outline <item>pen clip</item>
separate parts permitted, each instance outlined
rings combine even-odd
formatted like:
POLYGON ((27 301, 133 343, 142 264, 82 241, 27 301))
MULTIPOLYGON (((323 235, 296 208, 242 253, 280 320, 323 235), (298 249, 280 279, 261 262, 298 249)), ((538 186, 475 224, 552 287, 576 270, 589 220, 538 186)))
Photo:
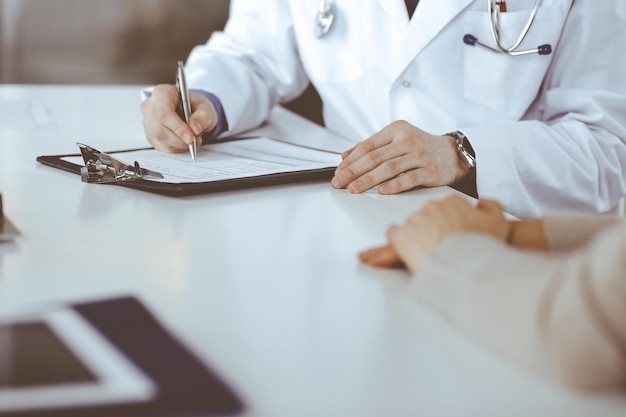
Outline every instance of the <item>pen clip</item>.
POLYGON ((176 85, 178 92, 181 104, 182 110, 182 115, 184 119, 185 123, 188 123, 190 115, 190 110, 188 98, 187 96, 186 81, 183 68, 181 60, 179 61, 176 79, 176 85))
POLYGON ((146 177, 164 178, 162 174, 158 172, 142 168, 137 161, 130 165, 114 158, 110 155, 95 149, 85 144, 77 143, 86 166, 81 167, 81 181, 89 183, 110 183, 130 181, 146 177))

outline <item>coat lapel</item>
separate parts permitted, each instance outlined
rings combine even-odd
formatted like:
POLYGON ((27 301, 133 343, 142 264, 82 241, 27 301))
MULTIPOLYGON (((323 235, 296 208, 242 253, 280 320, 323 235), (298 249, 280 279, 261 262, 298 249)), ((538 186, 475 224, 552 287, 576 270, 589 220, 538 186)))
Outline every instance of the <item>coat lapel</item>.
MULTIPOLYGON (((448 24, 463 10, 475 0, 420 0, 409 25, 402 49, 400 59, 397 60, 398 65, 393 72, 393 79, 397 78, 415 58, 425 46, 433 40, 442 29, 448 24)), ((400 13, 395 9, 400 9, 406 17, 407 13, 403 0, 377 0, 392 13, 400 13)))
POLYGON ((404 0, 377 0, 380 6, 387 14, 390 19, 397 25, 402 26, 406 26, 408 23, 408 15, 404 0))

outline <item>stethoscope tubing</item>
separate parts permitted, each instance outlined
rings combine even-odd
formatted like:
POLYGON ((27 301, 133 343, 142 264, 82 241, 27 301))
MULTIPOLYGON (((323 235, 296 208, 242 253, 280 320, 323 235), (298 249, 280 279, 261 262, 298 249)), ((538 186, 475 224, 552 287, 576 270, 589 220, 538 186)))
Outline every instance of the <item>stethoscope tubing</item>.
MULTIPOLYGON (((463 42, 468 45, 473 46, 478 45, 491 51, 498 53, 505 53, 511 56, 520 56, 533 54, 544 55, 548 55, 552 53, 552 46, 548 44, 539 45, 536 49, 516 50, 527 36, 534 21, 543 0, 536 0, 529 17, 522 31, 515 42, 509 47, 504 47, 501 42, 500 31, 500 11, 499 7, 495 7, 495 0, 487 0, 490 29, 496 48, 488 45, 478 40, 474 35, 468 34, 464 35, 463 42)), ((334 0, 320 0, 318 12, 315 17, 314 35, 318 38, 322 38, 327 35, 334 23, 336 12, 336 8, 334 0)))
POLYGON ((474 36, 470 34, 466 34, 463 38, 464 43, 471 46, 478 45, 494 52, 499 53, 503 52, 509 55, 514 56, 520 56, 534 54, 547 55, 552 53, 552 48, 550 44, 546 44, 540 45, 537 48, 517 51, 510 51, 493 48, 493 47, 481 42, 474 36))
POLYGON ((536 0, 529 17, 523 29, 515 42, 511 46, 507 47, 503 46, 501 42, 500 31, 500 8, 496 7, 495 0, 487 0, 490 29, 493 40, 497 47, 497 49, 479 41, 474 35, 468 34, 464 35, 463 40, 464 43, 471 46, 478 45, 494 52, 502 52, 512 56, 520 56, 533 54, 544 55, 548 55, 552 53, 552 46, 548 44, 539 45, 536 49, 516 50, 527 36, 534 21, 537 13, 543 0, 536 0))
POLYGON ((315 21, 314 32, 315 37, 320 38, 324 37, 330 30, 333 24, 335 17, 336 13, 334 0, 320 0, 319 9, 316 15, 315 21))

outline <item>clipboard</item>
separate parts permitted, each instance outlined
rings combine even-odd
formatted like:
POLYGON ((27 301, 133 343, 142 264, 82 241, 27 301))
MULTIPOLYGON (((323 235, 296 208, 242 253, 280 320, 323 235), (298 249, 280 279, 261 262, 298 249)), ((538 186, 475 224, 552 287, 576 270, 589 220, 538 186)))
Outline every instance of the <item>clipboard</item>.
MULTIPOLYGON (((147 376, 155 386, 154 394, 146 401, 114 403, 102 405, 75 406, 46 408, 30 410, 0 412, 0 417, 112 417, 125 416, 130 417, 203 416, 221 416, 238 414, 245 408, 238 396, 204 363, 196 357, 167 330, 146 307, 143 303, 133 296, 120 297, 56 307, 50 311, 76 315, 102 336, 147 376)), ((36 320, 45 320, 46 309, 36 320)), ((34 349, 40 346, 44 350, 46 345, 38 344, 34 349)), ((41 396, 41 390, 36 393, 41 396)))
MULTIPOLYGON (((111 183, 118 185, 162 195, 178 197, 269 186, 308 182, 329 181, 333 176, 337 164, 320 168, 310 168, 299 170, 291 170, 283 172, 276 172, 260 175, 253 174, 235 178, 211 180, 200 182, 176 182, 156 181, 144 178, 137 178, 130 181, 121 181, 111 183)), ((82 154, 62 154, 60 155, 45 155, 37 157, 36 160, 44 165, 80 175, 84 166, 66 159, 80 157, 82 154)), ((214 143, 216 145, 244 141, 252 141, 256 139, 268 139, 277 141, 295 149, 304 149, 301 145, 291 144, 271 138, 263 137, 239 137, 222 140, 214 143)), ((154 148, 147 147, 106 152, 106 154, 114 157, 118 157, 126 153, 145 150, 146 151, 154 150, 154 148)), ((311 152, 326 152, 330 154, 336 154, 334 152, 311 148, 311 152)))

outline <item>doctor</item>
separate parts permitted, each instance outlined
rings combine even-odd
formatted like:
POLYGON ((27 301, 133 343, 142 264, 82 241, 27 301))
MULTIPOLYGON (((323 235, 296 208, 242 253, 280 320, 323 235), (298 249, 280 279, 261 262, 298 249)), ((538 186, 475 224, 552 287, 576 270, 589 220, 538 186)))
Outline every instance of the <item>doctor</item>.
POLYGON ((415 187, 455 184, 468 190, 475 186, 480 197, 501 200, 505 210, 521 217, 536 217, 553 210, 607 211, 626 193, 626 53, 626 1, 615 0, 421 0, 414 11, 410 0, 278 0, 271 2, 232 0, 229 20, 223 32, 214 33, 206 45, 195 47, 186 64, 188 83, 191 88, 192 114, 187 126, 175 112, 179 100, 174 86, 160 84, 142 105, 146 137, 155 148, 168 152, 186 151, 191 140, 242 132, 262 124, 274 105, 294 99, 312 82, 322 98, 325 126, 355 141, 356 146, 345 152, 331 185, 358 193, 377 186, 380 194, 395 194, 415 187))

